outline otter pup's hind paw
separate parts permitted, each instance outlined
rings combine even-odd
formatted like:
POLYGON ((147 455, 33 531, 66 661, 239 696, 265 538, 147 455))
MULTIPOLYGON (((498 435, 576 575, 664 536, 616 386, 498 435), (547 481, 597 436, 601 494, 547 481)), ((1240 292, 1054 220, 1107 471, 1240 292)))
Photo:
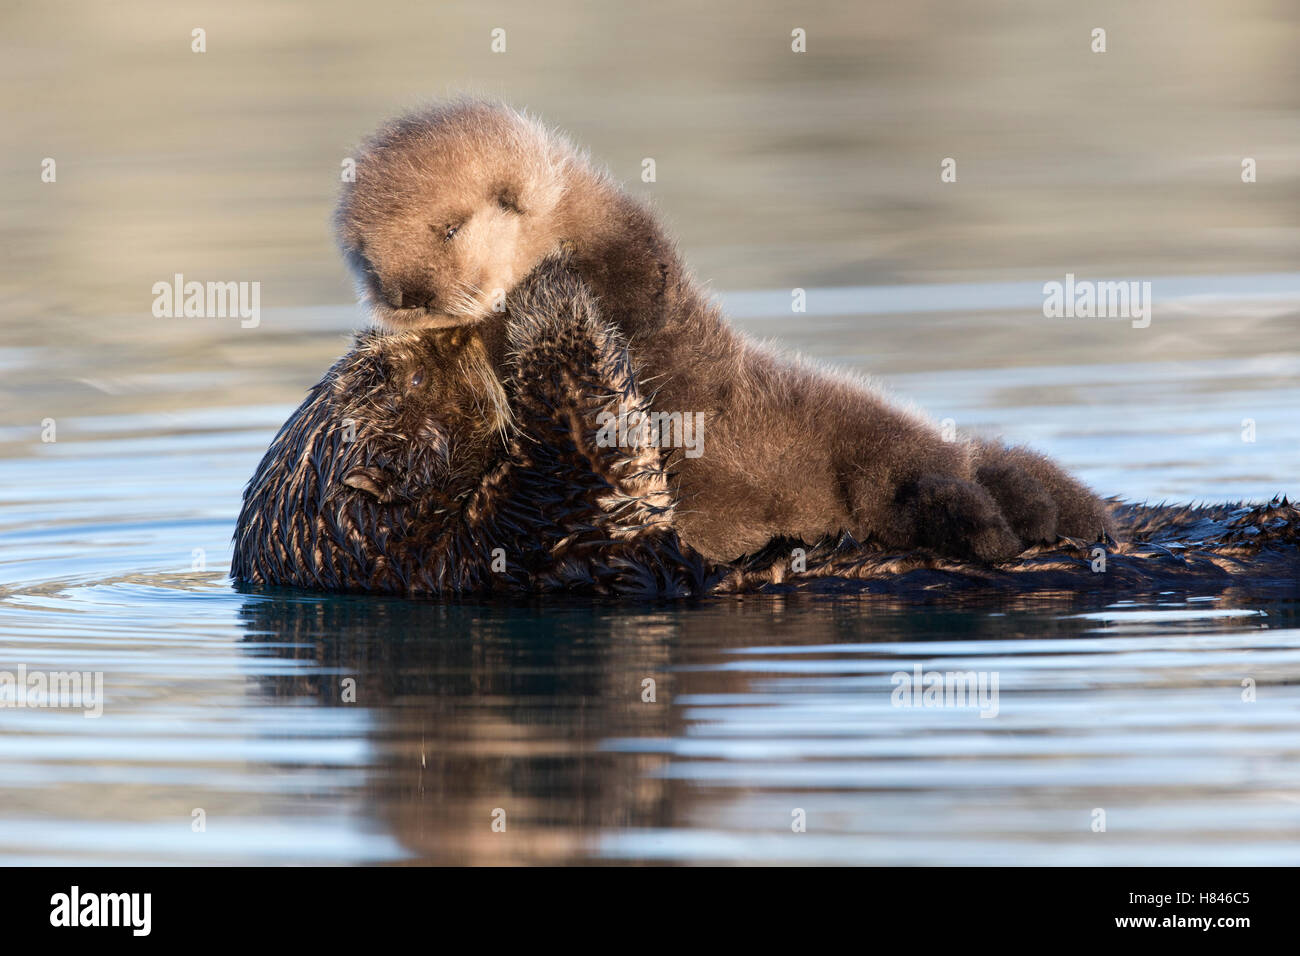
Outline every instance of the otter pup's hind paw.
POLYGON ((989 494, 1000 509, 1010 528, 1026 546, 1057 541, 1058 505, 1046 486, 1026 469, 1013 463, 1001 462, 981 466, 977 469, 976 480, 989 494))
POLYGON ((1024 550, 1021 541, 1011 529, 994 499, 976 483, 945 475, 931 475, 920 478, 907 493, 919 544, 951 557, 995 563, 1009 559, 1024 550))
POLYGON ((1091 540, 1102 534, 1114 535, 1117 529, 1106 504, 1052 460, 1023 447, 1007 447, 991 441, 979 440, 972 444, 973 457, 978 481, 987 487, 1007 515, 1010 525, 1030 543, 1041 541, 1054 542, 1061 536, 1091 540), (1047 515, 1052 517, 1051 534, 1047 533, 1047 515), (1051 501, 1050 510, 1045 507, 1043 496, 1051 501))

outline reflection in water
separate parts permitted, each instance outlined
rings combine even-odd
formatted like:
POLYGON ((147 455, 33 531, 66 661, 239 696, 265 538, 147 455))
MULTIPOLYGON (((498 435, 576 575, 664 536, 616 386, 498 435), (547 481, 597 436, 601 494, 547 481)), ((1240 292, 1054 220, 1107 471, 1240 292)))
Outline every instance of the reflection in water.
POLYGON ((356 705, 374 709, 375 769, 368 792, 404 844, 418 857, 445 862, 505 862, 537 859, 561 861, 585 855, 584 838, 607 828, 672 826, 675 788, 651 775, 663 757, 625 759, 600 749, 607 735, 669 738, 680 732, 678 711, 666 704, 677 690, 673 667, 683 636, 678 613, 651 607, 630 614, 610 608, 593 612, 582 608, 483 607, 358 599, 319 601, 292 595, 250 598, 240 611, 252 638, 284 657, 313 662, 313 669, 283 679, 263 678, 263 691, 272 697, 309 697, 323 705, 344 707, 342 681, 356 680, 356 705), (658 703, 642 703, 642 681, 654 679, 658 703), (506 811, 506 835, 491 831, 494 809, 506 811))
MULTIPOLYGON (((1299 749, 1293 734, 1269 730, 1270 707, 1246 713, 1232 670, 1208 677, 1253 646, 1250 672, 1271 689, 1300 672, 1300 637, 1291 603, 1232 614, 1232 594, 1213 602, 1163 596, 1118 607, 1059 594, 974 608, 904 606, 881 600, 764 599, 638 608, 445 605, 279 593, 248 595, 239 612, 253 649, 309 665, 262 675, 259 690, 271 698, 371 710, 372 765, 364 791, 375 812, 415 859, 470 863, 737 859, 902 862, 1052 861, 1065 853, 1082 861, 1139 862, 1152 853, 1183 861, 1265 852, 1254 842, 1300 823, 1300 806, 1269 794, 1276 788, 1296 793, 1300 772, 1273 761, 1299 749), (1002 684, 999 718, 985 722, 971 709, 912 710, 891 706, 891 675, 919 664, 927 670, 996 671, 1002 684), (1108 842, 1093 839, 1089 814, 1102 794, 1117 814, 1108 842), (1232 818, 1218 790, 1229 781, 1243 788, 1232 818), (792 844, 791 814, 797 807, 809 816, 809 831, 792 844), (1248 841, 1230 850, 1212 848, 1220 834, 1248 841), (1213 732, 1199 725, 1207 705, 1219 711, 1213 732), (1151 830, 1150 821, 1167 811, 1176 823, 1151 830), (655 681, 655 703, 641 700, 646 679, 655 681), (1115 620, 1123 621, 1125 638, 1104 637, 1115 620), (1249 731, 1254 757, 1234 752, 1249 731), (491 829, 498 809, 506 814, 506 832, 491 829), (347 679, 355 680, 355 704, 344 701, 347 679)), ((1293 843, 1266 851, 1274 859, 1295 858, 1293 843)))

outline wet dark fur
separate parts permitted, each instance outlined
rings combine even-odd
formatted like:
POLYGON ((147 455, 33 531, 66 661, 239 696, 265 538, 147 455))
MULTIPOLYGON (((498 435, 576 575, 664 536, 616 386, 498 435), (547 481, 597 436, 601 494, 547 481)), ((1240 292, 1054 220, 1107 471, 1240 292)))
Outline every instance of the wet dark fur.
MULTIPOLYGON (((1035 547, 1002 565, 956 560, 924 548, 901 550, 837 535, 808 543, 783 538, 730 565, 709 562, 679 540, 662 451, 603 448, 596 442, 598 412, 645 406, 622 337, 598 321, 593 301, 559 262, 547 264, 511 295, 504 383, 514 428, 508 445, 488 437, 479 449, 457 446, 485 471, 478 477, 426 449, 431 428, 448 430, 454 426, 436 393, 397 413, 416 356, 432 354, 443 373, 457 368, 439 330, 384 336, 365 334, 313 390, 277 436, 246 491, 236 535, 232 576, 244 582, 331 590, 448 596, 488 593, 569 593, 668 596, 747 592, 889 593, 908 597, 1000 590, 1026 592, 1190 589, 1204 594, 1233 584, 1295 590, 1300 569, 1300 511, 1284 500, 1258 506, 1164 507, 1113 503, 1122 542, 1067 538, 1035 547), (342 420, 356 418, 358 442, 343 443, 342 420), (495 548, 505 557, 505 571, 492 570, 495 548), (363 468, 365 481, 350 480, 363 468)), ((449 405, 466 409, 475 434, 484 435, 483 405, 457 404, 455 378, 443 376, 449 405)), ((1042 467, 1033 453, 993 447, 992 463, 1016 455, 1023 471, 1042 467)), ((1020 513, 1008 502, 1011 520, 1038 521, 1044 506, 1028 497, 1020 513)), ((1016 471, 992 484, 1015 491, 1016 471)), ((1039 481, 1057 480, 1049 468, 1039 481)))
POLYGON ((876 593, 915 597, 997 592, 1082 593, 1093 591, 1213 593, 1233 585, 1276 595, 1300 593, 1300 510, 1283 497, 1261 505, 1238 503, 1207 506, 1159 506, 1113 502, 1115 523, 1124 540, 1092 543, 1070 538, 1031 548, 1012 561, 996 566, 952 560, 939 555, 860 546, 850 539, 826 539, 810 547, 792 541, 775 541, 761 552, 735 565, 716 593, 876 593), (791 571, 793 549, 804 549, 803 572, 791 571))
POLYGON ((232 574, 241 580, 343 590, 355 583, 362 590, 404 590, 408 573, 391 555, 392 546, 409 532, 416 511, 440 512, 453 507, 476 487, 493 459, 509 412, 493 368, 505 343, 503 331, 494 341, 484 338, 483 330, 431 330, 423 335, 359 333, 351 352, 335 364, 276 436, 245 492, 236 538, 232 574))
POLYGON ((1103 502, 1046 458, 985 443, 945 440, 931 423, 892 404, 858 380, 783 357, 735 331, 700 290, 654 216, 563 139, 504 106, 467 100, 411 114, 384 128, 362 148, 356 183, 346 186, 337 217, 343 250, 378 318, 391 324, 491 320, 483 284, 515 282, 545 256, 566 248, 604 315, 629 341, 654 411, 703 414, 703 454, 695 459, 671 449, 666 460, 679 506, 674 522, 684 541, 715 560, 735 559, 782 535, 809 541, 843 532, 893 548, 926 548, 961 559, 997 562, 1061 535, 1093 540, 1116 531, 1103 502))
POLYGON ((590 298, 572 276, 557 266, 544 269, 512 294, 509 308, 520 317, 506 326, 504 386, 515 421, 506 444, 489 434, 496 421, 469 415, 476 440, 457 441, 465 431, 464 416, 449 415, 437 392, 454 408, 461 393, 483 387, 475 376, 454 377, 453 353, 427 381, 429 400, 411 408, 410 356, 444 355, 448 337, 470 335, 468 331, 436 329, 392 334, 360 333, 352 351, 335 364, 277 435, 246 490, 236 532, 232 576, 238 581, 340 591, 435 595, 576 591, 589 594, 688 595, 708 589, 706 562, 680 546, 670 526, 673 508, 662 463, 655 450, 598 447, 596 417, 602 409, 642 408, 626 350, 617 332, 597 322, 590 298), (356 441, 343 441, 347 419, 356 422, 356 441))

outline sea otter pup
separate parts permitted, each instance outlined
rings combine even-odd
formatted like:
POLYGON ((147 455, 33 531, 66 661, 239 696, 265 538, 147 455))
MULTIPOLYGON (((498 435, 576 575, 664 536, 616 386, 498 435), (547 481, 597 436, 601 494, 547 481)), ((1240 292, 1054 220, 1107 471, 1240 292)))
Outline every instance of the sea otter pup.
POLYGON ((547 256, 566 249, 605 317, 627 337, 657 413, 701 416, 704 452, 695 458, 676 448, 668 458, 679 506, 675 521, 684 541, 712 559, 726 560, 754 552, 779 536, 811 542, 843 531, 896 548, 926 548, 954 557, 997 562, 1059 534, 1092 540, 1112 529, 1106 506, 1047 459, 990 445, 945 440, 928 420, 892 405, 861 381, 779 356, 731 328, 690 277, 673 244, 648 210, 563 138, 519 112, 498 104, 465 100, 413 113, 383 128, 359 150, 355 182, 346 184, 336 216, 341 247, 378 322, 393 329, 480 323, 499 312, 503 296, 547 256))

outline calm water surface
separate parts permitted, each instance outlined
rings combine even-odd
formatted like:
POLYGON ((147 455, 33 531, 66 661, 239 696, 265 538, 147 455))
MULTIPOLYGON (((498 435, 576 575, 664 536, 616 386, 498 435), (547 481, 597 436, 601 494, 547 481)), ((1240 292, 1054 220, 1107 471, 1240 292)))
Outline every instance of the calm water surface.
POLYGON ((1085 11, 996 0, 879 5, 775 3, 617 5, 498 3, 229 2, 207 10, 142 0, 128 5, 7 4, 0 13, 0 204, 0 671, 102 673, 103 712, 15 707, 0 678, 0 863, 1164 863, 1300 863, 1300 624, 1295 597, 1224 593, 1040 595, 906 606, 877 599, 727 599, 690 605, 456 604, 234 591, 225 577, 239 494, 274 432, 361 322, 327 227, 343 158, 380 117, 431 96, 467 89, 503 96, 566 128, 671 222, 687 258, 749 332, 879 378, 938 418, 1049 451, 1102 492, 1142 500, 1259 499, 1300 492, 1300 230, 1297 11, 1271 0, 1100 0, 1085 11), (1154 321, 1044 320, 1038 289, 1065 276, 1152 280, 1154 321), (151 286, 178 273, 195 280, 261 282, 262 321, 154 319, 151 286), (996 674, 998 709, 894 706, 895 673, 996 674), (1094 56, 1087 39, 1098 22, 1109 27, 1111 52, 1094 56), (489 29, 509 31, 509 54, 490 53, 489 29), (808 55, 789 52, 791 27, 807 29, 808 55), (942 158, 957 157, 958 182, 938 181, 942 158), (1258 161, 1258 182, 1240 182, 1243 155, 1258 161), (189 52, 194 27, 208 29, 207 53, 189 52), (808 312, 789 313, 794 287, 808 291, 808 312), (657 182, 639 182, 644 157, 657 159, 657 182), (58 160, 57 182, 41 181, 42 159, 58 160))

